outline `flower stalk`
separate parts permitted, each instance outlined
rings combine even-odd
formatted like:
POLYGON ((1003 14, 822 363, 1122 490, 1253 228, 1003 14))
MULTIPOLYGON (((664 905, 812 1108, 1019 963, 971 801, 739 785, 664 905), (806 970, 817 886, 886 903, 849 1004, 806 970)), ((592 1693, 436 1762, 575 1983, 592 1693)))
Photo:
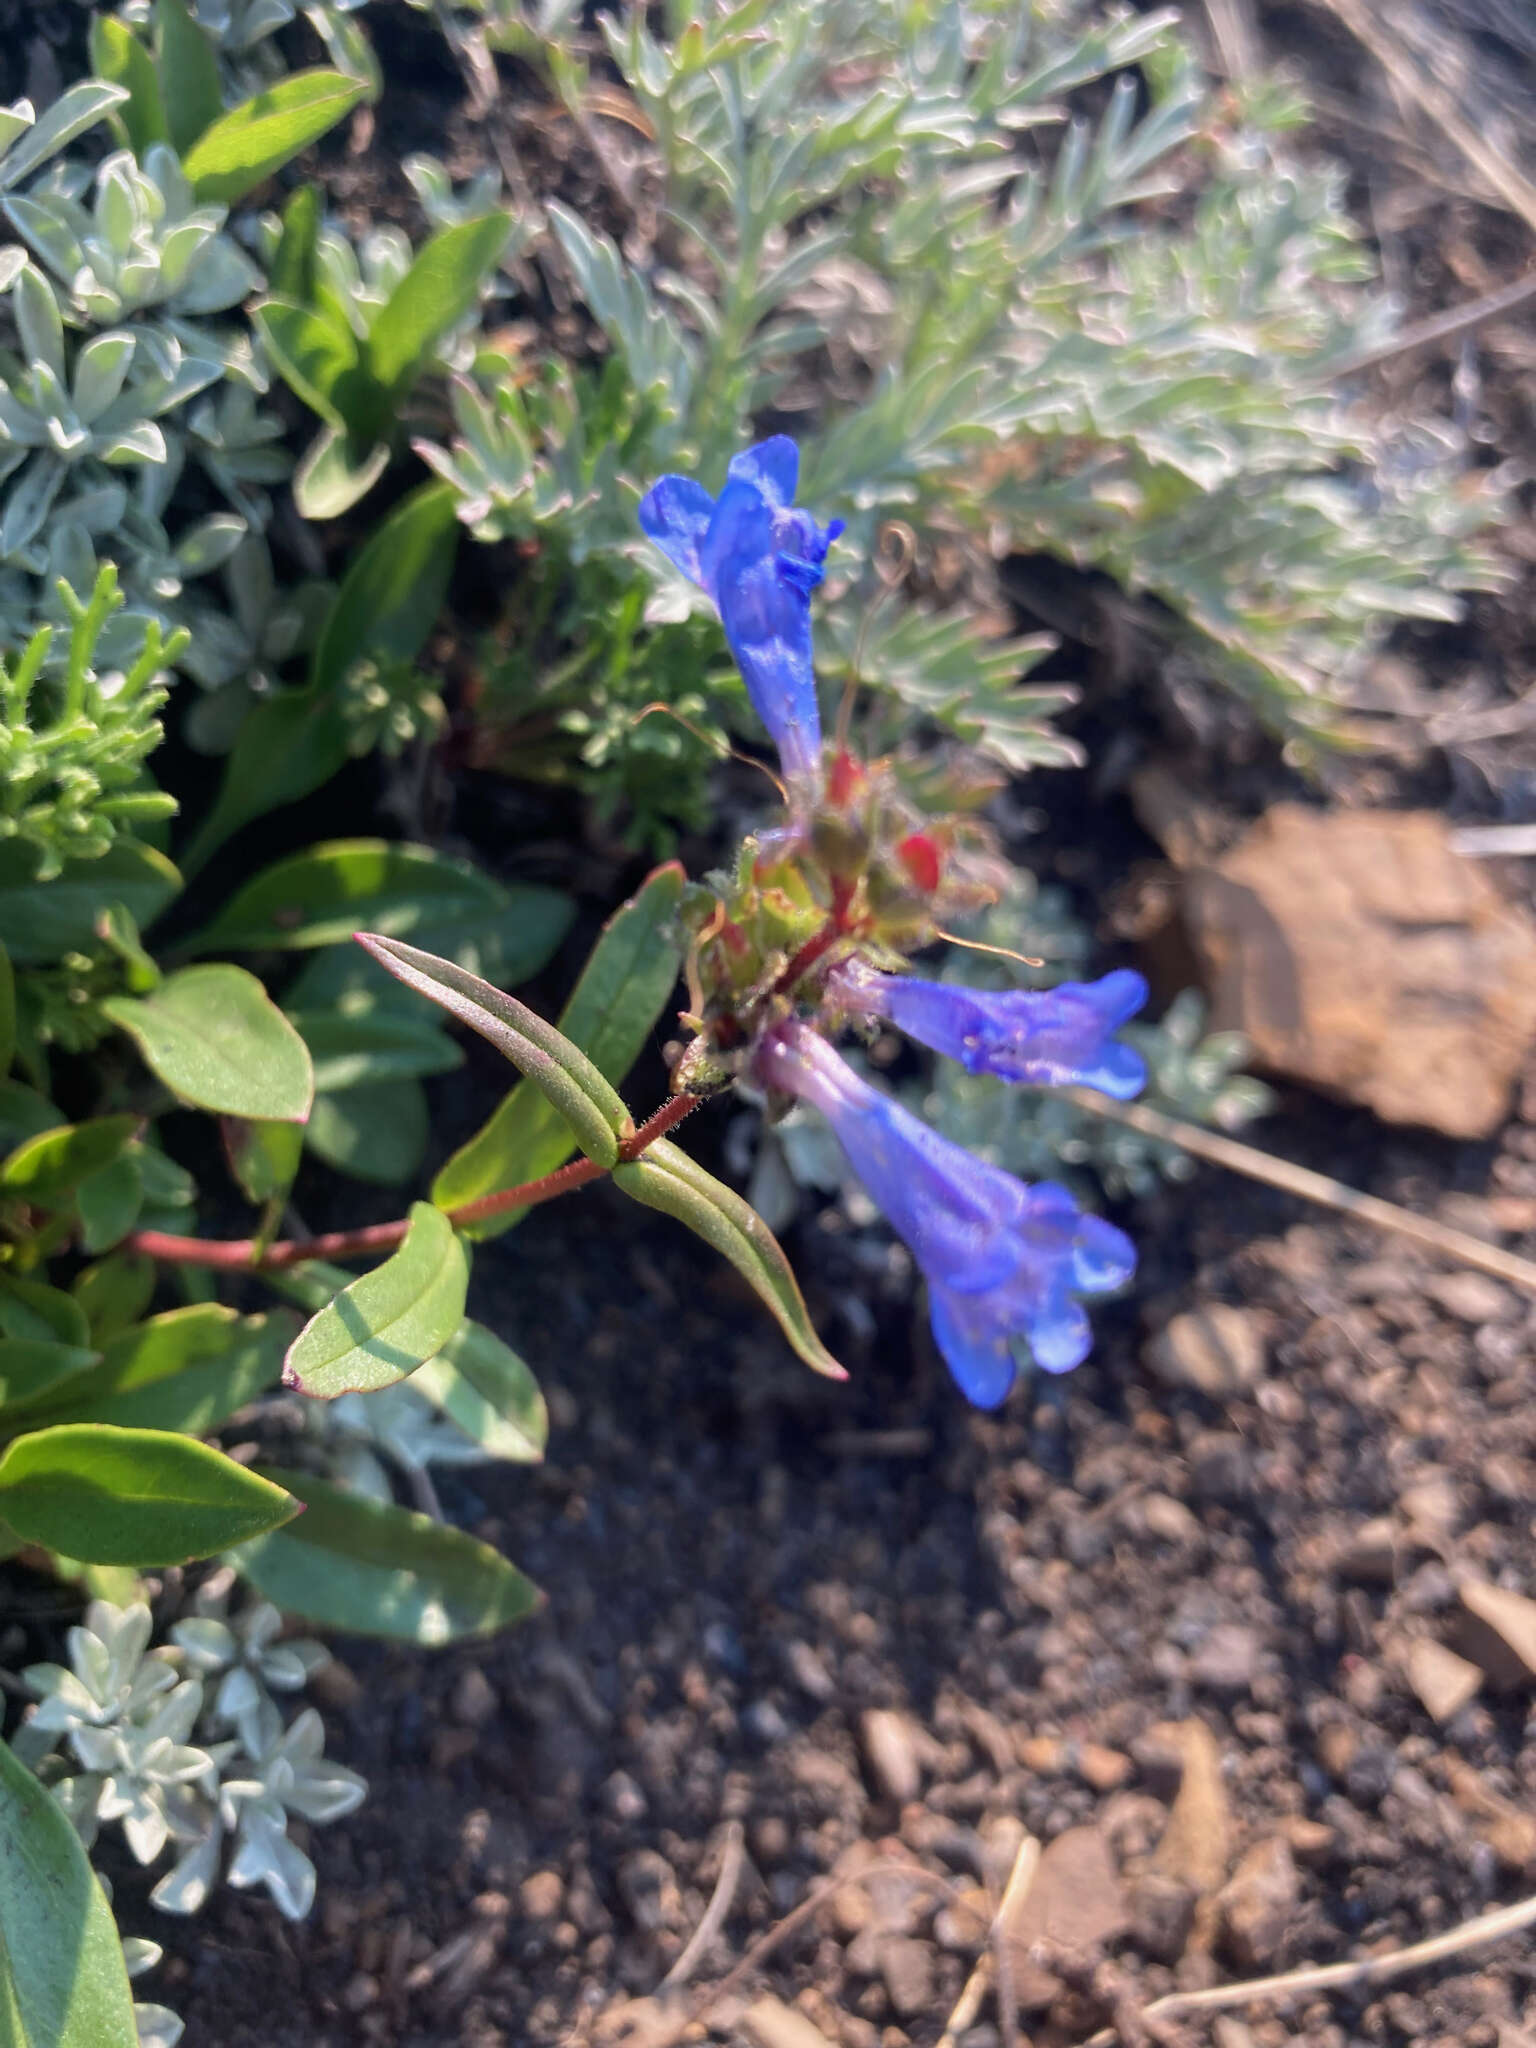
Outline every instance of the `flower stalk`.
MULTIPOLYGON (((399 1218, 354 1229, 265 1243, 259 1238, 210 1240, 151 1230, 136 1231, 124 1240, 124 1249, 161 1262, 233 1271, 279 1270, 314 1260, 338 1261, 394 1250, 407 1236, 410 1218, 399 1218)), ((583 1157, 537 1179, 472 1200, 446 1212, 457 1228, 544 1203, 605 1176, 610 1169, 583 1157)), ((620 1143, 618 1164, 630 1164, 695 1110, 702 1098, 694 1093, 677 1094, 620 1143)))

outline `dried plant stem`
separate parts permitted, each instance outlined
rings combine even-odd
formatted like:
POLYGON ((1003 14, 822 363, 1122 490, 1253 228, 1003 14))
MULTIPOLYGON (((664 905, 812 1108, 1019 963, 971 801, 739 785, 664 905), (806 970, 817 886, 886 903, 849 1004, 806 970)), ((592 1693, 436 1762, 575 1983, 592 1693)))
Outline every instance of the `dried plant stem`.
POLYGON ((1422 1244, 1457 1262, 1476 1268, 1536 1295, 1536 1263, 1382 1199, 1362 1193, 1333 1178, 1279 1158, 1225 1136, 1167 1116, 1142 1104, 1119 1103, 1088 1089, 1073 1088, 1065 1091, 1076 1105, 1110 1121, 1117 1122, 1202 1159, 1422 1244))
MULTIPOLYGON (((1196 1992, 1170 1994, 1142 2008, 1140 2018, 1170 2018, 1262 2001, 1277 2001, 1321 1991, 1370 1987, 1457 1955, 1470 1948, 1523 1931, 1536 1923, 1536 1896, 1477 1917, 1448 1932, 1398 1950, 1353 1962, 1303 1968, 1292 1972, 1196 1992)), ((1097 2032, 1082 2044, 1082 2048, 1114 2048, 1121 2038, 1118 2028, 1110 2027, 1097 2032)))
POLYGON ((1464 305, 1410 325, 1382 343, 1330 361, 1309 381, 1329 385, 1403 356, 1457 338, 1536 300, 1536 270, 1531 270, 1513 282, 1464 305))
POLYGON ((1372 55, 1396 86, 1407 95, 1474 167, 1494 194, 1536 234, 1536 187, 1465 118, 1457 100, 1428 75, 1391 34, 1384 19, 1375 15, 1365 0, 1321 0, 1372 55))
POLYGON ((1017 2038, 1017 2004, 1007 1946, 1007 1929, 1023 1906, 1040 1865, 1041 1844, 1027 1833, 1022 1839, 989 1932, 989 1941, 981 1952, 948 2019, 937 2048, 953 2048, 974 2021, 995 1970, 997 1976, 1000 2029, 1005 2048, 1013 2048, 1017 2038))
MULTIPOLYGON (((123 1242, 123 1249, 160 1261, 227 1270, 276 1270, 318 1259, 337 1260, 391 1250, 406 1238, 408 1217, 356 1229, 264 1244, 261 1239, 207 1240, 148 1230, 131 1233, 123 1242)), ((464 1225, 537 1205, 605 1176, 608 1169, 584 1157, 538 1179, 467 1202, 446 1212, 454 1225, 464 1225)), ((685 1093, 673 1097, 619 1145, 620 1160, 630 1163, 695 1109, 703 1098, 685 1093)))
POLYGON ((664 1992, 687 1984, 722 1928, 734 1902, 745 1861, 744 1836, 740 1822, 733 1820, 727 1824, 722 1848, 720 1869, 714 1891, 694 1932, 657 1989, 664 1992))

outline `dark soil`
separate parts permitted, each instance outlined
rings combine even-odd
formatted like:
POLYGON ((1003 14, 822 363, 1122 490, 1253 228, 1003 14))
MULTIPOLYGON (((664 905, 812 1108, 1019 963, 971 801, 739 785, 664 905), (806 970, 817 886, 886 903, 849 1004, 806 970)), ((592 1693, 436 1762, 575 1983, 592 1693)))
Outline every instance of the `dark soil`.
MULTIPOLYGON (((1136 1300, 1101 1317, 1095 1358, 1067 1381, 1028 1389, 994 1419, 967 1411, 936 1359, 900 1257, 828 1214, 789 1241, 820 1326, 854 1373, 845 1389, 806 1374, 732 1278, 679 1231, 601 1191, 550 1207, 477 1256, 471 1310, 523 1350, 551 1398, 549 1461, 442 1482, 449 1516, 509 1551, 548 1592, 546 1615, 509 1639, 425 1657, 354 1642, 321 1686, 333 1751, 371 1780, 361 1813, 313 1836, 321 1905, 301 1928, 226 1890, 190 1927, 151 1916, 132 1873, 117 1888, 124 1925, 169 1943, 153 1992, 186 2016, 188 2048, 538 2048, 622 2039, 698 1924, 738 1826, 747 1855, 727 1920, 692 1981, 709 1985, 828 1874, 890 1864, 884 1878, 839 1890, 772 1954, 758 1979, 838 2048, 933 2048, 978 1953, 1021 1835, 1095 1829, 1126 1889, 1099 1946, 1046 1950, 1014 1986, 1029 2041, 1065 2048, 1115 2019, 1123 2046, 1517 2048, 1536 2039, 1536 1955, 1522 1936, 1374 1991, 1295 2000, 1162 2028, 1126 2017, 1163 1992, 1413 1943, 1529 1890, 1536 1875, 1536 1679, 1482 1694, 1438 1725, 1404 1676, 1412 1638, 1458 1642, 1462 1574, 1525 1589, 1536 1576, 1533 1304, 1251 1186, 1208 1172, 1129 1218, 1144 1251, 1136 1300), (1199 1853, 1163 1847, 1188 1723, 1209 1729, 1220 1771, 1202 1820, 1207 1845, 1226 1826, 1229 1864, 1266 1843, 1284 1878, 1268 1917, 1203 1898, 1199 1853), (1250 1312, 1266 1361, 1247 1391, 1219 1401, 1161 1383, 1140 1356, 1146 1330, 1213 1301, 1250 1312)), ((1496 1145, 1457 1146, 1294 1095, 1260 1141, 1388 1198, 1536 1249, 1536 1085, 1496 1145)), ((1499 282, 1523 260, 1511 223, 1466 195, 1419 206, 1389 140, 1362 138, 1361 65, 1308 7, 1267 10, 1274 49, 1323 64, 1329 143, 1348 152, 1365 207, 1393 187, 1384 230, 1421 314, 1499 282)), ((1422 689, 1477 706, 1516 700, 1536 675, 1529 611, 1515 591, 1455 642, 1408 636, 1397 651, 1422 689)), ((1443 801, 1487 815, 1520 815, 1535 784, 1516 736, 1492 757, 1430 748, 1443 801)), ((451 86, 425 77, 392 101, 404 126, 336 170, 337 195, 367 211, 403 207, 388 156, 432 141, 422 107, 451 86)), ((1526 329, 1484 344, 1480 406, 1502 453, 1530 456, 1533 349, 1526 329)), ((1125 806, 1083 777, 1076 822, 1118 848, 1134 841, 1125 806)), ((591 175, 557 123, 522 127, 516 99, 492 119, 544 136, 564 178, 591 175)), ((1441 357, 1387 373, 1383 400, 1405 403, 1455 366, 1441 357)), ((738 1998, 687 2038, 744 2042, 738 1998)), ((990 1998, 962 2037, 966 2048, 999 2048, 990 1998)), ((473 168, 474 133, 458 126, 456 175, 473 168)), ((484 1105, 446 1097, 467 1130, 484 1105)))

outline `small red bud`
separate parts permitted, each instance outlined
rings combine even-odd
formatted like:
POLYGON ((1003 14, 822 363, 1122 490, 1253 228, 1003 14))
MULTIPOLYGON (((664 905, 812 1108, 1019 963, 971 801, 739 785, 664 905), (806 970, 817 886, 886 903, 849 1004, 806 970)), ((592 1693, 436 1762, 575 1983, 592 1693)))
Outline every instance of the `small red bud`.
POLYGON ((939 847, 927 833, 917 832, 908 835, 897 844, 895 851, 914 884, 925 893, 932 893, 938 889, 941 877, 941 859, 939 847))
POLYGON ((844 749, 839 749, 833 760, 828 777, 828 796, 834 805, 846 805, 857 794, 864 782, 863 766, 844 749))

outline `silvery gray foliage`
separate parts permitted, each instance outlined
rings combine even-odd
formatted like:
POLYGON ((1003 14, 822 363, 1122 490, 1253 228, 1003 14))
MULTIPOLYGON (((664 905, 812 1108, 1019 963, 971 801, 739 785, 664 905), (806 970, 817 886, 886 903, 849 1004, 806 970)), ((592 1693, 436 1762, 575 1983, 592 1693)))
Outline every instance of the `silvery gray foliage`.
POLYGON ((146 327, 110 329, 80 343, 66 333, 57 296, 39 269, 28 261, 15 274, 9 296, 18 349, 0 348, 0 477, 7 485, 0 520, 0 561, 17 561, 43 528, 67 479, 82 492, 102 488, 114 470, 130 466, 167 464, 171 451, 159 421, 218 379, 223 370, 216 360, 188 353, 176 335, 146 327))
MULTIPOLYGON (((160 2004, 135 2000, 133 2010, 139 2048, 175 2048, 184 2033, 184 2022, 173 2010, 160 2004)), ((122 1942, 126 1972, 131 1983, 157 1966, 163 1956, 163 1949, 157 1944, 141 1937, 125 1937, 122 1942)))
POLYGON ((371 1498, 387 1502, 396 1497, 383 1457, 389 1460, 414 1483, 434 1466, 466 1466, 489 1461, 494 1455, 406 1381, 366 1396, 346 1395, 324 1404, 306 1403, 304 1422, 322 1439, 327 1465, 337 1482, 371 1498))
MULTIPOLYGON (((852 647, 877 589, 869 569, 883 520, 911 527, 922 568, 959 547, 970 583, 939 672, 908 658, 888 683, 908 713, 948 728, 1011 767, 1071 755, 1045 724, 1051 705, 1025 711, 988 639, 988 554, 1021 548, 1100 568, 1167 605, 1174 650, 1245 696, 1278 732, 1300 736, 1325 723, 1364 646, 1395 617, 1455 615, 1458 590, 1486 586, 1495 572, 1474 538, 1497 514, 1500 492, 1444 424, 1376 426, 1329 370, 1392 325, 1333 171, 1290 159, 1284 133, 1304 116, 1294 94, 1270 80, 1220 99, 1209 92, 1169 11, 1007 0, 781 0, 767 30, 754 0, 714 8, 675 10, 665 36, 640 8, 599 16, 609 49, 656 137, 643 169, 659 181, 663 228, 644 267, 558 205, 548 215, 566 267, 646 411, 648 424, 625 451, 624 476, 641 485, 668 468, 716 479, 762 409, 816 422, 800 498, 849 524, 828 565, 823 634, 852 647)), ((465 438, 451 453, 471 526, 486 520, 487 468, 517 518, 515 451, 493 466, 465 438)), ((655 564, 654 619, 677 617, 685 593, 655 564)), ((575 63, 574 22, 545 32, 552 58, 575 63)), ((527 8, 515 11, 525 40, 541 33, 527 8)))
POLYGON ((229 750, 252 703, 276 686, 284 666, 312 647, 334 593, 320 580, 285 586, 277 580, 267 542, 259 533, 244 536, 221 562, 225 603, 193 595, 178 611, 193 638, 181 666, 208 693, 190 708, 185 735, 197 750, 214 755, 229 750))
POLYGON ((67 311, 92 325, 106 325, 150 309, 190 319, 231 310, 260 286, 260 272, 224 229, 227 207, 197 203, 171 147, 157 142, 148 147, 140 164, 128 149, 111 153, 95 171, 95 203, 88 209, 83 198, 92 178, 83 165, 59 164, 25 194, 10 193, 0 203, 14 228, 68 293, 67 311))
POLYGON ((225 1880, 238 1887, 264 1885, 287 1918, 302 1919, 314 1901, 315 1868, 286 1832, 289 1813, 319 1824, 355 1810, 367 1792, 361 1776, 323 1758, 324 1734, 318 1713, 306 1708, 286 1727, 272 1692, 297 1692, 329 1658, 322 1645, 308 1640, 278 1641, 282 1617, 264 1602, 226 1619, 215 1597, 204 1612, 175 1625, 171 1645, 149 1649, 153 1623, 148 1606, 94 1601, 66 1639, 70 1665, 33 1665, 21 1675, 38 1702, 11 1746, 45 1780, 89 1848, 103 1823, 117 1822, 136 1861, 149 1865, 174 1843, 179 1857, 150 1894, 161 1910, 186 1914, 200 1909, 217 1879, 227 1843, 234 1844, 225 1880))
MULTIPOLYGON (((443 163, 424 152, 405 157, 401 167, 428 221, 435 230, 450 227, 492 211, 501 204, 502 180, 497 169, 487 168, 456 188, 443 163)), ((503 281, 497 269, 487 282, 500 288, 503 281)))
POLYGON ((101 80, 91 79, 77 82, 60 95, 39 119, 30 100, 22 99, 0 109, 0 192, 8 192, 43 166, 71 141, 89 129, 129 97, 124 87, 101 80))

